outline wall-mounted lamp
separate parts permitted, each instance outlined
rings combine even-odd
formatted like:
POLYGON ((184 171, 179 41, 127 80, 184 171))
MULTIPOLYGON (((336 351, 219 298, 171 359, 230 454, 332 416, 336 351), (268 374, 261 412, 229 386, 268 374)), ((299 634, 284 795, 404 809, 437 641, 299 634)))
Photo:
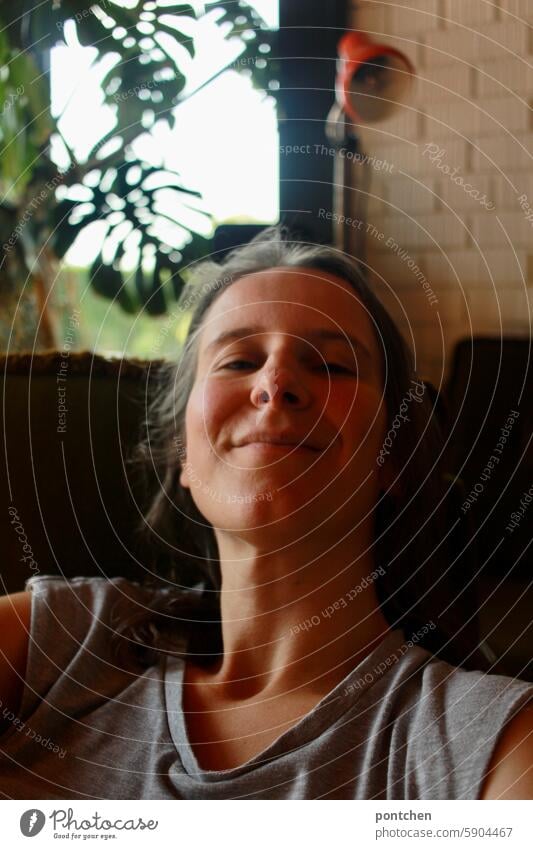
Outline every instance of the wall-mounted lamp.
POLYGON ((339 42, 336 87, 337 99, 342 108, 353 123, 370 123, 383 120, 389 116, 399 104, 406 101, 415 72, 414 68, 406 56, 394 48, 372 43, 363 33, 351 32, 345 34, 339 42))
MULTIPOLYGON (((407 57, 399 51, 391 47, 374 43, 362 32, 348 32, 338 42, 338 53, 336 83, 336 102, 329 113, 326 125, 326 134, 337 149, 335 164, 335 210, 345 212, 350 202, 350 195, 356 191, 358 218, 364 222, 369 182, 368 166, 364 167, 364 158, 361 154, 359 140, 353 126, 376 123, 389 117, 396 108, 407 100, 416 70, 407 57), (357 163, 359 178, 353 187, 348 179, 350 162, 357 163)), ((364 261, 364 229, 356 230, 358 247, 357 258, 364 261)), ((337 231, 337 240, 345 251, 348 246, 347 228, 341 225, 337 231)))

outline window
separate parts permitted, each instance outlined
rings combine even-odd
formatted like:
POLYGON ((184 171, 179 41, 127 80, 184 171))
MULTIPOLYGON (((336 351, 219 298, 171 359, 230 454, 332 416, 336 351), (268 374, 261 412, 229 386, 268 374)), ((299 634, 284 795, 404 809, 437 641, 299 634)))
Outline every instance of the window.
MULTIPOLYGON (((196 50, 192 61, 184 49, 177 62, 186 79, 181 103, 174 107, 175 125, 170 131, 165 122, 154 120, 130 146, 138 158, 151 165, 178 172, 186 185, 202 194, 201 207, 211 216, 211 220, 194 209, 189 212, 185 225, 209 238, 219 224, 271 224, 279 220, 279 141, 274 94, 254 88, 244 59, 239 59, 243 44, 225 40, 217 21, 223 11, 209 3, 207 14, 198 20, 192 34, 196 50)), ((53 49, 51 59, 52 113, 59 117, 59 133, 53 139, 52 156, 59 167, 68 168, 70 150, 81 163, 86 162, 98 141, 116 124, 115 107, 105 103, 100 81, 120 59, 117 53, 99 59, 97 48, 80 46, 73 21, 63 30, 67 44, 53 49)), ((89 269, 101 251, 113 250, 105 220, 94 221, 81 231, 65 256, 66 267, 62 280, 64 301, 70 298, 64 293, 79 288, 83 319, 80 326, 78 346, 151 357, 154 320, 142 314, 134 317, 123 314, 118 307, 100 299, 87 284, 89 269)), ((252 4, 272 29, 278 27, 278 0, 259 0, 252 4)), ((121 259, 121 271, 133 275, 139 259, 138 243, 128 236, 127 252, 121 259)), ((160 226, 170 228, 173 198, 162 185, 159 198, 160 226)), ((256 64, 268 65, 270 45, 258 43, 256 64)), ((154 52, 169 46, 154 34, 152 41, 154 52)), ((143 268, 153 269, 153 257, 143 254, 143 268)), ((179 339, 169 338, 167 350, 174 350, 179 339)), ((79 187, 77 200, 84 200, 84 186, 79 187)), ((180 234, 174 229, 174 246, 180 234)))

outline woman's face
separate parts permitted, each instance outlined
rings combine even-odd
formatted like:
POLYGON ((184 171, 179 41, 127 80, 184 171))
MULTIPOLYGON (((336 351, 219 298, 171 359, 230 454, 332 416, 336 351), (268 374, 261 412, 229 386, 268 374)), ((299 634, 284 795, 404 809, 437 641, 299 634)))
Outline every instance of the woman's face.
POLYGON ((242 277, 225 290, 208 309, 199 332, 197 370, 186 410, 186 459, 182 456, 181 484, 189 489, 198 509, 215 528, 239 531, 252 535, 294 536, 313 528, 329 516, 340 531, 353 527, 355 521, 371 514, 379 493, 381 468, 375 463, 385 436, 386 424, 381 354, 371 320, 347 280, 313 269, 276 268, 242 277))

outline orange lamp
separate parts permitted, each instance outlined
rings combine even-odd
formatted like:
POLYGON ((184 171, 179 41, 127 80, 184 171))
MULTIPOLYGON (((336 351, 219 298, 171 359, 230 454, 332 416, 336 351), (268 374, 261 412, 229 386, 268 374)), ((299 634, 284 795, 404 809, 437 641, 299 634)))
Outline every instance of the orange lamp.
POLYGON ((339 40, 336 85, 337 101, 345 113, 355 124, 376 122, 387 118, 397 105, 405 100, 415 74, 414 67, 405 55, 393 48, 373 43, 363 32, 348 32, 339 40))

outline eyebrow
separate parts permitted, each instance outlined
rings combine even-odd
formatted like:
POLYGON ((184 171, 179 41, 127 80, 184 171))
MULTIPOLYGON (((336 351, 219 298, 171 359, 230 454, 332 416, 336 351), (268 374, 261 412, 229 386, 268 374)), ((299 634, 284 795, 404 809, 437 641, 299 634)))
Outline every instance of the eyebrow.
MULTIPOLYGON (((355 350, 360 350, 371 362, 372 356, 367 346, 359 340, 344 332, 332 329, 322 328, 312 328, 302 332, 302 338, 340 341, 347 345, 351 344, 355 350)), ((251 335, 270 332, 261 326, 245 326, 228 330, 223 332, 209 343, 205 348, 205 352, 211 351, 221 346, 225 343, 251 335)))

